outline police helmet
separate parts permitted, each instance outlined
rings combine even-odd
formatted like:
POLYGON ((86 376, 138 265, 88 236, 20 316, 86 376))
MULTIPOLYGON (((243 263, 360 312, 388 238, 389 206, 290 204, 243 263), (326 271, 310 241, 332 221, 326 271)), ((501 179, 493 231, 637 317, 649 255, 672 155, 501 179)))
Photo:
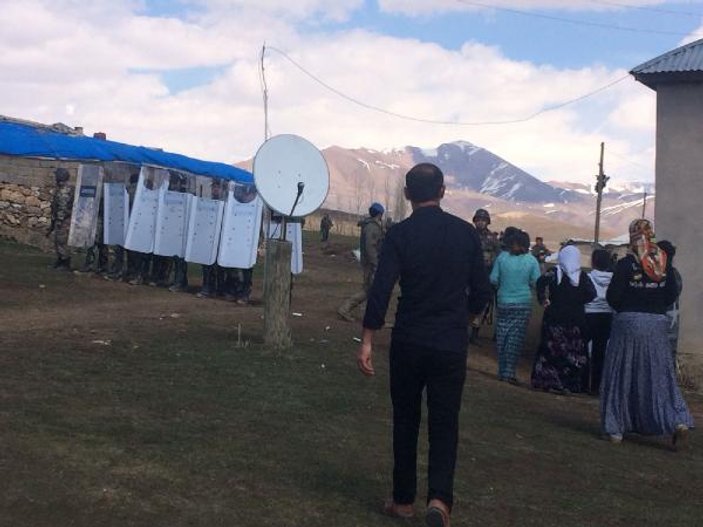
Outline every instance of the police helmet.
POLYGON ((57 168, 54 172, 55 179, 57 183, 60 182, 66 182, 70 179, 70 175, 67 169, 63 168, 57 168))
POLYGON ((488 211, 484 209, 477 209, 473 217, 472 221, 475 222, 479 220, 482 220, 489 224, 491 223, 491 220, 490 215, 488 211))
POLYGON ((371 217, 375 217, 383 214, 385 210, 383 206, 379 203, 375 202, 370 206, 369 210, 369 214, 371 217))

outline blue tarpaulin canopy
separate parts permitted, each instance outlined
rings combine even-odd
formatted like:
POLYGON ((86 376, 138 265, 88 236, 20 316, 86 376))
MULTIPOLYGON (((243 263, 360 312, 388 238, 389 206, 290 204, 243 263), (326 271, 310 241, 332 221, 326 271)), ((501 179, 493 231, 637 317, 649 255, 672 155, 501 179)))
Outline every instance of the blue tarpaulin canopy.
POLYGON ((177 154, 162 151, 140 146, 134 146, 112 141, 88 137, 67 135, 47 129, 14 122, 0 122, 0 154, 5 155, 79 161, 90 161, 121 162, 150 165, 187 172, 196 175, 208 176, 246 183, 253 183, 253 175, 248 171, 223 163, 204 161, 177 154))

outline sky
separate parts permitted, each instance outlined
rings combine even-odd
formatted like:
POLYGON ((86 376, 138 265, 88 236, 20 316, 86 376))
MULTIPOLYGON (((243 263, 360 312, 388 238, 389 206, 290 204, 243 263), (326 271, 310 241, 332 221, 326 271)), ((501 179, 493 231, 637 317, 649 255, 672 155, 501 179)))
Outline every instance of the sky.
POLYGON ((592 182, 597 171, 601 142, 605 142, 605 170, 613 182, 654 180, 656 94, 627 73, 639 64, 703 36, 703 1, 611 0, 170 0, 0 0, 4 20, 0 28, 0 115, 83 127, 87 135, 101 130, 112 140, 161 148, 202 159, 232 163, 253 157, 267 136, 288 133, 303 136, 321 149, 331 146, 392 150, 410 145, 427 148, 460 139, 484 147, 544 181, 592 182), (267 108, 264 112, 263 79, 267 88, 267 108))

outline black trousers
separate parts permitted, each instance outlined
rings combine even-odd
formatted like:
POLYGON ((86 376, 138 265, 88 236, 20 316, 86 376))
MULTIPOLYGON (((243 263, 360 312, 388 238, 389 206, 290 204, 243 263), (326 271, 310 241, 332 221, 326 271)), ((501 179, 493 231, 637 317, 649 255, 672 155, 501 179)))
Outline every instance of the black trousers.
POLYGON ((422 408, 422 393, 426 389, 427 397, 429 453, 427 500, 440 499, 451 508, 453 501, 453 487, 458 438, 458 419, 466 373, 466 353, 440 351, 429 348, 392 342, 390 354, 390 384, 393 409, 393 443, 394 459, 393 482, 393 500, 399 504, 411 504, 415 501, 417 482, 417 446, 422 408))
POLYGON ((586 313, 587 338, 591 341, 592 346, 591 351, 591 361, 588 368, 584 368, 584 379, 583 386, 596 394, 599 390, 607 345, 610 335, 613 315, 610 313, 586 313))

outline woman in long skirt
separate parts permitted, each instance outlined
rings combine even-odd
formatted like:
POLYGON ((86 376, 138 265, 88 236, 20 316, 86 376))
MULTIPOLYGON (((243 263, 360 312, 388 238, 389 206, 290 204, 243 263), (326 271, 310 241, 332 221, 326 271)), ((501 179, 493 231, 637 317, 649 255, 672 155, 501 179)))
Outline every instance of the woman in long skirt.
POLYGON ((529 235, 523 231, 516 231, 504 240, 509 250, 502 253, 495 262, 490 277, 492 284, 497 287, 497 312, 496 339, 498 355, 498 376, 499 380, 517 384, 516 367, 523 349, 526 331, 532 308, 532 289, 540 275, 539 264, 536 258, 529 253, 529 235))
POLYGON ((606 355, 601 386, 601 424, 603 433, 613 442, 620 443, 624 434, 630 432, 645 435, 671 435, 674 448, 681 449, 686 447, 689 428, 693 427, 693 420, 676 381, 675 370, 668 337, 666 311, 677 296, 677 284, 665 253, 656 245, 651 224, 647 219, 634 220, 630 226, 630 253, 618 262, 606 298, 616 312, 606 355))
POLYGON ((532 388, 564 394, 582 391, 583 370, 587 363, 585 304, 594 299, 596 292, 592 282, 580 269, 580 252, 575 246, 565 246, 559 253, 557 266, 546 273, 537 281, 537 293, 540 303, 546 307, 543 317, 541 340, 532 370, 532 388))

